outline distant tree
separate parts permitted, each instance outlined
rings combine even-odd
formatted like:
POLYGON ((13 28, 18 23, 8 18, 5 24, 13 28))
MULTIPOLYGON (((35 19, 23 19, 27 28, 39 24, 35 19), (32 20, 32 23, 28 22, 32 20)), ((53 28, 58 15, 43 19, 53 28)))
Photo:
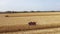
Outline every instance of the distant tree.
POLYGON ((6 11, 6 13, 11 13, 13 11, 6 11))
POLYGON ((24 13, 27 13, 29 11, 24 11, 24 13))
POLYGON ((30 12, 34 12, 36 11, 32 11, 30 12))
POLYGON ((35 11, 38 12, 42 12, 40 11, 35 11))
POLYGON ((56 11, 52 11, 50 12, 54 12, 56 11))
POLYGON ((6 11, 6 13, 18 13, 15 11, 6 11))

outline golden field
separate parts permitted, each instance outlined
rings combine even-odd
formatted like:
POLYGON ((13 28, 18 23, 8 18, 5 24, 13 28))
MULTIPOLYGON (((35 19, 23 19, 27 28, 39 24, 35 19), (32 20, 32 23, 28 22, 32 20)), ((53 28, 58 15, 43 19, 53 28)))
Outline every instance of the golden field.
POLYGON ((60 33, 60 12, 40 12, 38 13, 37 11, 36 13, 11 13, 11 14, 10 13, 6 13, 6 14, 0 14, 0 32, 1 32, 1 34, 5 34, 5 33, 2 33, 2 32, 7 32, 6 34, 17 34, 18 33, 18 34, 59 34, 60 33), (36 22, 36 25, 33 25, 32 26, 28 24, 29 22, 36 22), (16 31, 16 32, 11 32, 11 31, 16 31), (8 16, 8 17, 5 17, 8 16), (28 30, 26 31, 26 30, 28 30), (19 31, 18 31, 19 30, 19 31), (9 31, 9 32, 8 32, 9 31))

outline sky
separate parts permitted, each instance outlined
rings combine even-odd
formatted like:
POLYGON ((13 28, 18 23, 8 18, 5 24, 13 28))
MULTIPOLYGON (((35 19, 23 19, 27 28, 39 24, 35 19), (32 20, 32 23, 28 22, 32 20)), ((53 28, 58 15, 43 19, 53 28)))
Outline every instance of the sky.
POLYGON ((56 11, 60 11, 60 0, 0 0, 0 11, 53 11, 51 10, 56 11))

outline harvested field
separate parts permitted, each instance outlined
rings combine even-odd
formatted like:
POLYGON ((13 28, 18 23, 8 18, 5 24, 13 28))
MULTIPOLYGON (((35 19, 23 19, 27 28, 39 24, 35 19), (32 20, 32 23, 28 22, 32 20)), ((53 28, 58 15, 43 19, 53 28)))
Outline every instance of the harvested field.
POLYGON ((55 34, 56 31, 56 34, 59 34, 60 32, 60 12, 44 12, 46 13, 43 12, 41 13, 18 13, 4 14, 0 14, 0 33, 3 34, 5 32, 7 33, 5 34, 18 34, 16 33, 20 34, 53 34, 51 33, 55 34), (37 24, 33 25, 29 25, 29 22, 35 22, 37 24), (36 31, 37 31, 37 32, 36 33, 36 31), (14 32, 15 32, 15 33, 14 33, 14 32))

